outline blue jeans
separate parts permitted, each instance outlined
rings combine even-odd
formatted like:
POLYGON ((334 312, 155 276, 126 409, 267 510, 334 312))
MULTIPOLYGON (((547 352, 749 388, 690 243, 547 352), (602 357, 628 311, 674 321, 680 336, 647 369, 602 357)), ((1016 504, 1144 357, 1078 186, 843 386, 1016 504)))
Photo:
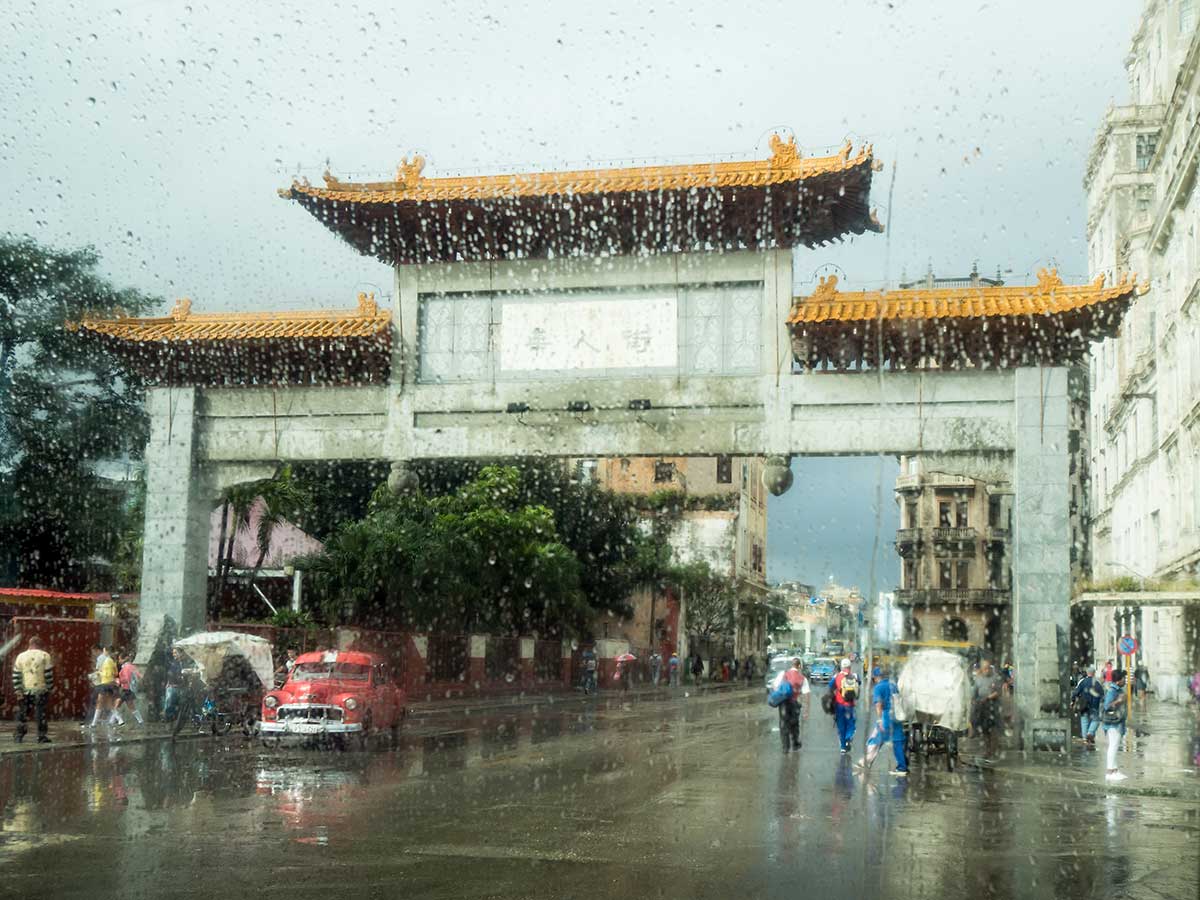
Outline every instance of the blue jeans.
POLYGON ((1094 737, 1100 725, 1100 719, 1098 713, 1094 714, 1088 710, 1081 713, 1081 735, 1085 738, 1094 737))
POLYGON ((856 721, 854 708, 837 704, 835 704, 835 720, 840 746, 847 749, 854 738, 856 721))
POLYGON ((890 739, 896 763, 896 769, 900 771, 907 771, 906 740, 902 723, 882 721, 877 723, 867 743, 866 759, 868 763, 873 762, 880 748, 886 739, 890 739))

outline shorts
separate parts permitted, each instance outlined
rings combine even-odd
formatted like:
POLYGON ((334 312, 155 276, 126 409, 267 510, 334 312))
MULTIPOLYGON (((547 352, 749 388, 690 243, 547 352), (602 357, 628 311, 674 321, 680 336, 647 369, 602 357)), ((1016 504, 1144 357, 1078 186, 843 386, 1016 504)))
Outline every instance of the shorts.
POLYGON ((136 703, 136 695, 132 690, 126 689, 122 689, 120 692, 120 700, 127 703, 134 704, 136 703))
POLYGON ((115 683, 109 683, 105 684, 100 684, 96 686, 96 691, 98 695, 104 695, 115 696, 118 692, 118 685, 115 683))

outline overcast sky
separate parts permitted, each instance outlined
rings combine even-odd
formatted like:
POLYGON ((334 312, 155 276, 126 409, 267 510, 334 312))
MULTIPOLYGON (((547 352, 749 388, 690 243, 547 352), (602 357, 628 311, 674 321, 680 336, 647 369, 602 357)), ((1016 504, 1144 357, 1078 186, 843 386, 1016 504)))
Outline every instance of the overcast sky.
MULTIPOLYGON (((297 173, 317 182, 327 163, 339 177, 389 177, 402 156, 422 152, 428 176, 583 165, 765 157, 771 130, 789 129, 810 152, 825 152, 849 137, 872 141, 886 168, 876 176, 873 199, 889 232, 796 254, 797 290, 806 290, 822 266, 837 266, 851 287, 922 273, 930 262, 939 274, 1002 268, 1014 282, 1053 262, 1065 277, 1085 276, 1083 165, 1107 103, 1126 98, 1123 62, 1141 5, 1115 0, 880 2, 694 3, 366 3, 176 2, 172 0, 37 2, 10 5, 0 37, 0 228, 64 246, 95 244, 111 277, 171 299, 190 295, 197 310, 352 306, 357 290, 374 290, 385 303, 392 292, 388 269, 343 245, 297 205, 275 194, 297 173)), ((876 460, 826 464, 820 483, 801 485, 771 509, 770 577, 816 579, 818 572, 867 588, 862 566, 875 534, 861 534, 862 519, 804 508, 821 485, 850 484, 867 504, 876 496, 876 460), (805 550, 816 528, 832 549, 805 550)))

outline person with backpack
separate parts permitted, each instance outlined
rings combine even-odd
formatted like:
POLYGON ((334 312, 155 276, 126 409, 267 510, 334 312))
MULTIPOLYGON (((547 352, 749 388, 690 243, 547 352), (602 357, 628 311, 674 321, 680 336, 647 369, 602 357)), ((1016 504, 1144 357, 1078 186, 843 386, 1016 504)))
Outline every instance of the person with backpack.
POLYGON ((1114 669, 1111 674, 1111 681, 1106 685, 1101 711, 1101 722, 1106 734, 1107 743, 1106 764, 1106 781, 1121 781, 1127 778, 1117 767, 1117 754, 1121 740, 1125 733, 1127 712, 1124 685, 1126 674, 1122 669, 1114 669))
POLYGON ((906 750, 906 738, 903 725, 906 715, 897 686, 888 678, 885 669, 877 666, 872 671, 872 701, 875 707, 876 719, 875 725, 867 741, 865 757, 859 762, 859 767, 870 768, 885 740, 891 740, 896 766, 889 774, 899 777, 906 777, 908 773, 906 750))
POLYGON ((593 648, 585 648, 581 655, 581 661, 583 666, 582 687, 584 695, 589 695, 596 692, 597 688, 597 680, 598 662, 593 648))
POLYGON ((1104 692, 1104 685, 1096 678, 1096 665, 1088 665, 1083 676, 1073 689, 1072 698, 1080 715, 1081 735, 1091 750, 1095 748, 1095 736, 1100 724, 1100 707, 1104 692))
POLYGON ((800 751, 802 745, 799 735, 801 711, 807 720, 808 708, 806 704, 802 705, 802 698, 811 694, 811 687, 802 670, 800 658, 793 658, 791 667, 783 673, 783 679, 792 686, 791 697, 781 705, 781 728, 785 730, 785 750, 790 739, 790 750, 800 751))
POLYGON ((851 660, 845 657, 841 662, 840 672, 830 683, 830 692, 833 698, 835 722, 841 753, 848 753, 855 733, 856 721, 855 710, 859 689, 858 679, 851 670, 851 660))

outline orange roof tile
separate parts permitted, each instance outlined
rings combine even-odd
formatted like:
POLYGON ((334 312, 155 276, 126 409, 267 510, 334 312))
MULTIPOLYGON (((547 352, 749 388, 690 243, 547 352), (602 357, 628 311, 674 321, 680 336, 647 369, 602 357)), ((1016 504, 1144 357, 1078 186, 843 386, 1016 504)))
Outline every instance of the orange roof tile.
POLYGON ((837 155, 802 158, 793 138, 785 140, 773 134, 770 143, 772 154, 767 160, 550 172, 468 177, 425 178, 422 174, 425 160, 419 155, 401 162, 394 181, 367 183, 342 182, 326 171, 324 188, 311 186, 306 180, 295 180, 290 188, 279 190, 280 195, 291 200, 303 196, 354 203, 389 203, 409 201, 481 200, 539 196, 674 190, 696 188, 764 186, 802 180, 823 174, 841 172, 866 164, 875 166, 871 145, 865 145, 854 154, 848 141, 837 155))
POLYGON ((185 298, 177 302, 170 316, 159 318, 87 318, 67 326, 72 330, 82 330, 128 342, 195 341, 200 342, 281 339, 368 337, 386 332, 391 320, 391 311, 378 308, 373 295, 359 294, 358 308, 351 310, 288 311, 284 312, 192 314, 190 300, 185 298))
POLYGON ((973 286, 932 289, 919 288, 884 291, 841 292, 837 290, 837 277, 821 278, 818 287, 810 297, 795 297, 787 322, 791 324, 858 321, 884 319, 922 319, 1004 317, 1057 314, 1146 293, 1147 283, 1137 283, 1136 276, 1123 275, 1119 281, 1106 286, 1103 274, 1090 284, 1064 285, 1055 270, 1042 270, 1038 272, 1038 284, 1028 286, 973 286))

